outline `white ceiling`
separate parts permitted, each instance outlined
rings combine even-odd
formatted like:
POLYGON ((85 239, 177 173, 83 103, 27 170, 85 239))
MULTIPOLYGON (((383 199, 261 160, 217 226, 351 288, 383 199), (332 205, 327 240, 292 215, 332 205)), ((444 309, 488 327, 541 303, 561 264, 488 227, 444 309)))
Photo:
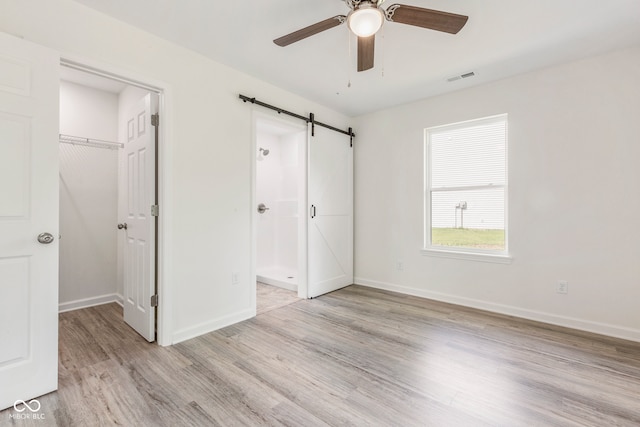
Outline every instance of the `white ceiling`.
MULTIPOLYGON (((468 23, 456 36, 387 21, 376 40, 376 61, 373 69, 357 74, 355 42, 349 57, 349 35, 345 24, 283 48, 275 45, 273 39, 330 17, 347 13, 348 9, 342 0, 245 0, 241 1, 183 0, 74 0, 76 1, 287 90, 351 116, 365 113, 521 73, 535 69, 616 49, 640 44, 640 0, 401 0, 404 4, 468 15, 468 23), (474 71, 475 77, 448 82, 447 78, 474 71)), ((395 4, 395 0, 388 0, 383 7, 395 4)), ((278 100, 263 100, 272 103, 278 100)))

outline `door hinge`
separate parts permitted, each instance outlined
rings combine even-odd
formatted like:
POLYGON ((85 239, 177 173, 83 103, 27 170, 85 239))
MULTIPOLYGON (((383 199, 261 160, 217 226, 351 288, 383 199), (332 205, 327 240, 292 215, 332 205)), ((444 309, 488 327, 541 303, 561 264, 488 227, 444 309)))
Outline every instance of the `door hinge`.
POLYGON ((151 208, 151 216, 159 216, 159 206, 157 205, 152 205, 151 208))
POLYGON ((158 305, 158 295, 156 294, 151 296, 151 302, 150 300, 151 306, 152 307, 157 307, 158 305))
POLYGON ((159 126, 159 114, 157 113, 151 115, 151 122, 152 126, 159 126))

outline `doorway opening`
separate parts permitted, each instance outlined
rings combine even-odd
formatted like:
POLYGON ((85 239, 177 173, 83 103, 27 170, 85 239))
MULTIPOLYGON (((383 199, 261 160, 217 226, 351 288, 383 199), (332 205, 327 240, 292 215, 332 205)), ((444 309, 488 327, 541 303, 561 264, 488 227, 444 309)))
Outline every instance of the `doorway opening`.
POLYGON ((287 290, 299 298, 306 298, 306 221, 305 208, 307 199, 306 182, 307 127, 299 124, 263 115, 256 115, 254 122, 255 148, 254 154, 255 178, 254 240, 256 257, 255 267, 258 290, 258 313, 261 305, 276 306, 281 302, 291 301, 283 291, 261 287, 263 284, 287 290), (273 299, 263 304, 262 299, 273 299))
POLYGON ((353 283, 353 153, 350 135, 331 127, 302 125, 254 111, 253 124, 252 201, 255 209, 252 216, 252 273, 258 282, 296 290, 298 298, 313 298, 349 285, 353 283))
POLYGON ((157 251, 158 235, 157 211, 158 197, 158 112, 161 93, 121 79, 115 79, 63 64, 60 69, 60 247, 59 270, 59 312, 115 302, 124 307, 124 320, 148 341, 156 341, 156 320, 158 263, 157 251))

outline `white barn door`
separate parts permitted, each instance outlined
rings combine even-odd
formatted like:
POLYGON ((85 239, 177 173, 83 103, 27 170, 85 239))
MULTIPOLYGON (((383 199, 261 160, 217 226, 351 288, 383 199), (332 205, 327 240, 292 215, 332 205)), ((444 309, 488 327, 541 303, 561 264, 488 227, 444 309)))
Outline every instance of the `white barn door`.
POLYGON ((126 219, 124 259, 124 320, 150 342, 155 341, 155 327, 156 309, 150 300, 155 293, 155 230, 157 217, 152 213, 152 206, 155 202, 156 177, 155 172, 155 129, 152 123, 152 115, 157 113, 157 95, 148 94, 134 105, 127 116, 126 123, 127 137, 124 143, 124 148, 126 183, 126 219))
POLYGON ((316 125, 315 136, 309 136, 308 187, 309 214, 308 233, 308 297, 312 298, 349 285, 353 283, 353 153, 348 136, 316 125))
POLYGON ((2 304, 0 311, 0 410, 13 406, 17 400, 26 401, 57 389, 58 363, 58 215, 59 180, 58 175, 59 55, 48 49, 0 32, 0 300, 2 304))

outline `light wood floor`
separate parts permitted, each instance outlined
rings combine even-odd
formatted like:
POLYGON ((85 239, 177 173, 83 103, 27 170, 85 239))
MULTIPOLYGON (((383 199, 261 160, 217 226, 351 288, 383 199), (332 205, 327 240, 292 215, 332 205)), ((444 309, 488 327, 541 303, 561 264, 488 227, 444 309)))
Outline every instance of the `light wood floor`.
POLYGON ((298 301, 300 300, 297 296, 297 292, 292 291, 274 286, 271 286, 257 281, 257 305, 256 309, 257 315, 263 314, 275 309, 278 309, 298 301))
MULTIPOLYGON (((262 313, 255 318, 165 349, 145 342, 123 324, 120 306, 113 304, 60 314, 60 390, 40 399, 46 423, 34 421, 33 425, 84 426, 102 425, 147 426, 346 426, 640 426, 640 344, 589 334, 358 286, 354 286, 311 300, 301 300, 262 313)), ((8 410, 0 413, 0 425, 10 424, 8 410)))

